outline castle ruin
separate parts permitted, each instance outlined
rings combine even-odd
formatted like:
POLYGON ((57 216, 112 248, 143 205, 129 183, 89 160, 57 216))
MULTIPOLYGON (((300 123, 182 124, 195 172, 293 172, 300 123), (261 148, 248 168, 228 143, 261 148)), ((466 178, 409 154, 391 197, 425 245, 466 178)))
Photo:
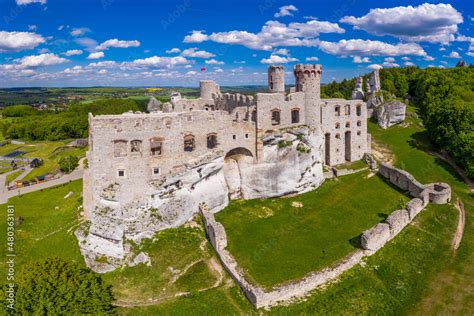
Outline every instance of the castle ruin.
POLYGON ((218 212, 228 204, 229 199, 265 198, 305 192, 316 188, 324 181, 323 165, 332 166, 361 159, 370 149, 370 136, 367 132, 367 105, 361 100, 325 99, 320 98, 321 65, 294 65, 295 86, 288 95, 285 90, 285 72, 283 66, 271 66, 268 70, 268 92, 252 96, 223 93, 214 81, 200 81, 200 99, 185 99, 178 93, 172 93, 171 102, 163 105, 162 110, 149 113, 126 113, 119 115, 89 115, 89 166, 84 175, 84 214, 91 224, 88 231, 77 234, 81 251, 90 267, 99 272, 111 271, 126 262, 131 265, 135 262, 124 240, 139 242, 160 230, 181 225, 191 218, 200 203, 207 203, 211 212, 218 212), (105 256, 108 262, 99 262, 95 259, 105 256))

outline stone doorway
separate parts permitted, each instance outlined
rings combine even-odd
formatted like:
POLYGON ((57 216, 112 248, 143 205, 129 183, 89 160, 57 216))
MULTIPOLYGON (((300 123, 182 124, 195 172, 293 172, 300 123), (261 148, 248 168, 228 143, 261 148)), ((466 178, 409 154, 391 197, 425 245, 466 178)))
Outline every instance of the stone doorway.
POLYGON ((345 134, 345 160, 349 162, 351 161, 351 131, 346 131, 345 134))
POLYGON ((330 137, 331 137, 330 133, 326 133, 325 136, 325 164, 329 166, 331 164, 330 161, 330 137))

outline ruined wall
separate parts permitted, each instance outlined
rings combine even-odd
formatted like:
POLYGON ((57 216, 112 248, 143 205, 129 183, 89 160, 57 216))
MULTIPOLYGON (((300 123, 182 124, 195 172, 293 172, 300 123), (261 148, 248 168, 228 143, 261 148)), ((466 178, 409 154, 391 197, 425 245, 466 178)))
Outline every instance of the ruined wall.
POLYGON ((257 114, 257 128, 264 132, 269 130, 285 128, 293 126, 303 125, 306 124, 305 110, 305 99, 303 93, 298 93, 290 94, 287 96, 281 93, 258 93, 256 97, 257 107, 256 106, 257 114), (298 111, 298 120, 292 123, 292 111, 298 111), (279 122, 274 120, 273 112, 279 112, 279 122))
POLYGON ((368 145, 367 122, 367 109, 365 104, 359 100, 323 99, 321 106, 321 121, 322 131, 325 136, 325 160, 327 165, 336 165, 351 161, 356 161, 362 159, 365 153, 370 152, 370 146, 368 145), (345 152, 347 148, 350 152, 345 152))

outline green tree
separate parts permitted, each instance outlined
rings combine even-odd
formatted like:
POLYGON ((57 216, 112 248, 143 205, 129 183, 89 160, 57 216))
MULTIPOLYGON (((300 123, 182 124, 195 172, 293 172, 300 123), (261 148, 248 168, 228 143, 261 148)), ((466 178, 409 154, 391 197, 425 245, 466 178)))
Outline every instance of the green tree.
POLYGON ((100 276, 89 269, 80 267, 77 263, 66 261, 60 258, 50 258, 43 261, 27 264, 18 276, 16 286, 16 298, 14 314, 21 315, 79 315, 88 314, 92 315, 103 314, 109 314, 113 312, 113 297, 110 286, 106 285, 100 276))
POLYGON ((60 170, 66 173, 70 173, 75 169, 78 167, 79 158, 77 156, 71 155, 69 156, 63 157, 59 160, 58 165, 59 163, 60 170))

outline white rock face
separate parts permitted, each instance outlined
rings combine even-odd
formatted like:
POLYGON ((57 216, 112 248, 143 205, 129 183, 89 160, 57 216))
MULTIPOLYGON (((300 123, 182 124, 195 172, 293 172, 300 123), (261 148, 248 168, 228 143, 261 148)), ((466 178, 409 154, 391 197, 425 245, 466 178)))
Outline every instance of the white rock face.
POLYGON ((263 151, 263 158, 258 162, 250 155, 236 154, 226 158, 221 156, 215 157, 196 165, 191 162, 189 167, 168 176, 164 180, 158 181, 143 189, 143 196, 132 204, 122 205, 117 193, 120 189, 118 185, 111 185, 104 190, 101 201, 102 208, 94 210, 91 214, 91 224, 88 233, 77 232, 81 251, 89 267, 98 272, 107 272, 126 264, 149 263, 146 254, 132 254, 127 240, 139 243, 146 238, 151 238, 157 231, 182 225, 198 212, 200 203, 205 202, 213 213, 218 212, 228 205, 229 199, 246 198, 268 198, 293 193, 305 192, 319 186, 324 180, 322 165, 322 155, 323 137, 305 128, 296 130, 268 135, 263 151))
POLYGON ((380 127, 385 129, 402 122, 405 120, 406 106, 405 104, 396 100, 384 103, 376 108, 376 116, 378 124, 380 127))
POLYGON ((159 101, 154 97, 150 97, 149 101, 147 105, 147 111, 151 113, 152 112, 156 112, 161 110, 161 102, 159 101))

